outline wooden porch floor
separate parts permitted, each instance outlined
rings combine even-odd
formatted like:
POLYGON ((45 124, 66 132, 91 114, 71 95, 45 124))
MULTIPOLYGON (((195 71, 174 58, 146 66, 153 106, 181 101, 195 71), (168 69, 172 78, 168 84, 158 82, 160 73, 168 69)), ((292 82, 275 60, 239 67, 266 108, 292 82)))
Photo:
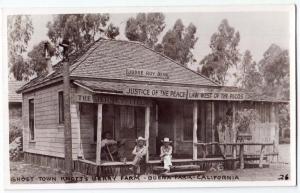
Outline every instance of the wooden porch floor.
MULTIPOLYGON (((172 163, 178 163, 195 162, 205 162, 212 161, 210 162, 221 161, 229 160, 233 160, 236 158, 230 157, 226 157, 226 159, 225 159, 222 157, 216 157, 212 158, 198 158, 197 160, 189 159, 172 159, 172 163)), ((101 162, 100 166, 111 166, 128 165, 132 165, 132 161, 121 162, 117 161, 104 161, 102 162, 101 162)), ((79 159, 78 161, 85 163, 96 165, 96 160, 79 159)), ((151 164, 160 164, 161 162, 161 160, 150 160, 146 163, 151 164)))
MULTIPOLYGON (((105 176, 128 175, 132 175, 132 171, 129 169, 132 163, 131 161, 125 162, 127 163, 121 162, 103 162, 98 166, 94 161, 86 160, 77 160, 73 162, 75 171, 81 172, 81 173, 94 176, 105 176)), ((200 158, 196 160, 188 159, 172 159, 173 166, 195 165, 199 167, 199 171, 208 171, 211 167, 216 167, 221 164, 224 168, 228 169, 232 169, 232 163, 237 160, 231 157, 225 159, 222 157, 215 158, 200 158)), ((144 167, 144 172, 142 173, 149 174, 155 174, 155 167, 163 165, 160 160, 149 160, 144 167)))

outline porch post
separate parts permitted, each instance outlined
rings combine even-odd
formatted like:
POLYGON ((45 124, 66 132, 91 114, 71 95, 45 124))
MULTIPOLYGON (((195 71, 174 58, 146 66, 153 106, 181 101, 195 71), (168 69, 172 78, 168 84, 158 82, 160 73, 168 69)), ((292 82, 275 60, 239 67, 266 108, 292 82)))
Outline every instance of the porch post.
POLYGON ((82 144, 81 135, 80 120, 80 104, 78 103, 76 103, 76 112, 78 123, 77 122, 78 138, 79 144, 78 153, 77 157, 82 159, 86 159, 84 157, 82 144))
POLYGON ((276 107, 274 105, 276 104, 272 103, 271 104, 271 109, 270 107, 271 114, 270 118, 271 118, 270 122, 271 122, 273 126, 274 124, 274 131, 273 129, 274 135, 273 133, 274 139, 274 146, 273 151, 278 152, 279 136, 279 129, 278 124, 276 118, 276 107))
MULTIPOLYGON (((236 106, 235 102, 233 102, 232 107, 232 111, 233 115, 232 119, 232 123, 233 139, 233 143, 236 143, 237 141, 237 134, 235 120, 236 122, 236 106)), ((236 169, 237 165, 237 162, 235 161, 237 157, 237 147, 238 146, 234 145, 231 147, 233 148, 232 151, 234 162, 233 168, 236 169)), ((242 149, 242 145, 240 148, 242 149)), ((244 150, 239 151, 241 152, 244 150)))
MULTIPOLYGON (((211 102, 211 106, 212 112, 211 111, 212 115, 211 113, 212 117, 211 115, 212 122, 212 141, 214 144, 215 140, 215 108, 214 101, 211 102)), ((216 150, 215 149, 215 145, 212 145, 212 152, 214 156, 216 150)))
POLYGON ((197 125, 198 111, 198 107, 197 103, 198 105, 197 101, 194 101, 193 110, 193 160, 197 160, 197 145, 196 143, 198 142, 197 137, 197 125))
POLYGON ((145 113, 145 133, 146 145, 147 149, 146 160, 147 163, 149 160, 149 136, 150 120, 150 106, 146 106, 145 113))
POLYGON ((102 128, 102 110, 103 104, 98 104, 97 117, 97 138, 96 155, 96 164, 99 165, 100 165, 101 161, 101 144, 102 128))

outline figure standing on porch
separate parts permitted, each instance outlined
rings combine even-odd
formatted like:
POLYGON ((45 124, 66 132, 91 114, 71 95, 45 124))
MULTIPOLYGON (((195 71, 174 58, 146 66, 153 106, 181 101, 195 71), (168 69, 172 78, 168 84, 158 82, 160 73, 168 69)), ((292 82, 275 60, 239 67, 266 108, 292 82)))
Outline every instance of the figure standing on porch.
POLYGON ((140 136, 137 140, 137 144, 134 148, 132 152, 133 155, 135 155, 133 162, 132 161, 133 168, 130 168, 130 170, 131 170, 135 169, 137 174, 140 174, 140 167, 145 161, 145 156, 147 153, 147 148, 145 143, 146 141, 146 139, 140 136))
POLYGON ((170 144, 172 141, 171 142, 169 138, 164 138, 164 140, 162 140, 163 145, 161 146, 160 151, 160 156, 164 165, 164 170, 165 168, 166 172, 169 172, 170 170, 171 165, 172 167, 172 160, 171 162, 172 156, 172 146, 170 144))

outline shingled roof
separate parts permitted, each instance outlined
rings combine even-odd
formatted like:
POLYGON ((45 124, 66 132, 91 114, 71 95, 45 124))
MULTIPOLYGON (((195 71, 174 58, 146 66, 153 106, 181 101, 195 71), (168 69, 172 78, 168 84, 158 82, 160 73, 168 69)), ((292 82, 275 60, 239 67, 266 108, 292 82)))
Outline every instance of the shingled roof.
POLYGON ((22 102, 22 96, 21 94, 17 94, 16 91, 23 86, 26 82, 22 81, 9 81, 8 84, 8 98, 9 102, 22 102))
MULTIPOLYGON (((246 100, 257 101, 280 102, 288 102, 286 101, 280 101, 272 97, 268 97, 251 93, 236 87, 230 87, 222 86, 194 71, 153 50, 138 42, 114 40, 99 39, 69 56, 70 70, 70 75, 75 84, 86 88, 93 92, 109 93, 114 94, 122 94, 125 87, 137 85, 141 87, 156 88, 158 86, 162 88, 171 88, 184 90, 189 89, 206 88, 221 92, 239 92, 247 94, 246 100), (128 76, 126 73, 127 69, 145 69, 151 71, 167 72, 169 78, 156 78, 144 76, 128 76)), ((17 91, 19 93, 37 89, 46 85, 54 83, 58 81, 62 81, 62 61, 53 66, 54 73, 48 74, 44 74, 33 79, 17 91)))
MULTIPOLYGON (((173 85, 177 84, 195 86, 219 86, 218 84, 196 72, 193 71, 186 67, 159 53, 158 53, 142 44, 138 42, 115 40, 109 40, 101 39, 80 50, 80 52, 75 53, 70 56, 70 75, 73 80, 80 78, 89 78, 122 81, 132 81, 149 82, 158 84, 162 83, 173 85), (158 79, 146 77, 134 77, 126 76, 126 69, 130 68, 137 69, 157 70, 169 73, 169 79, 158 79)), ((58 78, 62 76, 62 64, 61 62, 53 66, 55 72, 49 75, 44 74, 32 80, 18 91, 23 92, 30 88, 31 88, 58 78)))

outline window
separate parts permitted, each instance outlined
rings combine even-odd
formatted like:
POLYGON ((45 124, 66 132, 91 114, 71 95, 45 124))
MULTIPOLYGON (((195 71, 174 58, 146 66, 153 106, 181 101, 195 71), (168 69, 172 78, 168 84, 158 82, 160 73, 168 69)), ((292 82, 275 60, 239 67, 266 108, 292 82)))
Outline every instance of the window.
POLYGON ((61 90, 59 93, 58 91, 58 96, 59 112, 59 124, 65 123, 64 122, 64 98, 63 93, 61 90))
POLYGON ((193 139, 193 105, 189 104, 184 104, 183 107, 183 122, 184 126, 183 128, 184 132, 183 139, 189 141, 193 139))
POLYGON ((34 99, 29 99, 29 130, 30 140, 34 140, 35 137, 34 132, 34 99))

